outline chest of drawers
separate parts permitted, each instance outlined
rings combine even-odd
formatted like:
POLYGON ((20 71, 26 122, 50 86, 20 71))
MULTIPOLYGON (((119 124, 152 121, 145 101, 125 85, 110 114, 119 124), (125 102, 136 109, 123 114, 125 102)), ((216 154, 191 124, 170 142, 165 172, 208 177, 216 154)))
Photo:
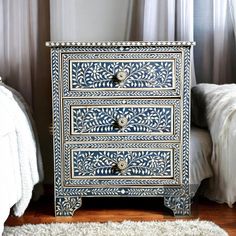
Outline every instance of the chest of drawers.
POLYGON ((186 42, 54 42, 48 42, 46 45, 51 47, 52 87, 54 139, 55 215, 60 216, 72 215, 75 210, 81 206, 82 197, 92 196, 115 197, 123 196, 138 197, 164 197, 164 204, 171 209, 175 215, 190 215, 189 178, 189 131, 190 67, 190 49, 194 43, 186 42))

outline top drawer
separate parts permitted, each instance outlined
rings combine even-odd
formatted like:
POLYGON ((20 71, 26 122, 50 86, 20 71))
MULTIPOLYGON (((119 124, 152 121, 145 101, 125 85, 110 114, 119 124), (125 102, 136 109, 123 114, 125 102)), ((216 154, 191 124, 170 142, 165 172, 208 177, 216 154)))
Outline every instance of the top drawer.
POLYGON ((61 58, 62 68, 61 73, 62 85, 62 93, 64 97, 132 97, 155 96, 161 96, 165 97, 172 96, 180 96, 181 92, 182 74, 182 54, 181 50, 176 52, 143 52, 139 53, 135 52, 105 52, 101 53, 91 52, 61 52, 61 58))

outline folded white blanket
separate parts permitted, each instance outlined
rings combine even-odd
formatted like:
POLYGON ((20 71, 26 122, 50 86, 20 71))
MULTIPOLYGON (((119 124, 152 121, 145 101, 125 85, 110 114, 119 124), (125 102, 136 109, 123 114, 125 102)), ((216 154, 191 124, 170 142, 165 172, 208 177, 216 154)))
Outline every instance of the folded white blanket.
POLYGON ((21 216, 27 207, 32 196, 32 191, 35 184, 42 180, 43 176, 42 163, 40 151, 37 147, 35 136, 24 105, 19 97, 15 95, 2 84, 0 87, 0 160, 0 187, 1 191, 0 198, 0 235, 3 229, 3 224, 8 216, 10 208, 14 205, 14 212, 16 216, 21 216))
MULTIPOLYGON (((236 84, 221 85, 205 84, 200 84, 195 86, 192 91, 195 97, 198 101, 204 101, 205 107, 206 121, 211 135, 213 146, 211 162, 214 174, 212 178, 210 178, 204 191, 204 195, 210 199, 222 203, 226 203, 231 207, 234 202, 236 202, 236 173, 235 169, 236 165, 236 84), (203 96, 196 98, 196 94, 203 96)), ((200 110, 196 111, 200 106, 194 106, 194 102, 192 108, 193 120, 201 125, 197 117, 204 116, 203 115, 200 110), (199 116, 195 115, 199 113, 199 116)))

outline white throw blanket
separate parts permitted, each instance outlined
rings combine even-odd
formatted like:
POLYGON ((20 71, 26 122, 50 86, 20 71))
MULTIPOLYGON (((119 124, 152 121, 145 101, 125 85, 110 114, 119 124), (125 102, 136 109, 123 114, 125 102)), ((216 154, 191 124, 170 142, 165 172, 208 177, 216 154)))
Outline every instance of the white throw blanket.
MULTIPOLYGON (((221 85, 205 84, 200 84, 195 86, 192 91, 195 99, 199 99, 198 101, 204 101, 206 117, 206 121, 212 138, 213 148, 211 162, 214 174, 212 178, 210 178, 204 191, 204 195, 208 198, 217 202, 226 203, 231 207, 234 202, 236 202, 236 136, 236 84, 221 85)), ((197 121, 196 115, 198 112, 198 117, 202 116, 204 112, 200 113, 199 106, 193 106, 198 102, 194 101, 192 106, 193 112, 193 120, 199 125, 201 121, 197 121)))
POLYGON ((0 197, 0 236, 3 229, 3 222, 7 219, 11 207, 14 206, 14 214, 17 216, 21 216, 27 207, 32 196, 32 192, 34 185, 43 179, 42 161, 40 151, 37 147, 35 136, 30 122, 30 118, 27 113, 26 109, 21 99, 16 92, 12 93, 5 85, 1 84, 0 87, 0 188, 1 192, 0 197))

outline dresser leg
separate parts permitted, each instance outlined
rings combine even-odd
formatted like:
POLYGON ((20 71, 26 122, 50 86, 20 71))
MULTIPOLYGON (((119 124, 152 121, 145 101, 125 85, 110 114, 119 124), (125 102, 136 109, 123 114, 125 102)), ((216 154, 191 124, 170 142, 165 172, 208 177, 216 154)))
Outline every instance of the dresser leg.
POLYGON ((186 215, 187 216, 191 214, 191 198, 187 195, 183 195, 185 196, 171 196, 169 197, 165 196, 164 199, 164 205, 172 210, 174 215, 177 216, 182 216, 186 215))
POLYGON ((82 199, 81 197, 73 196, 64 196, 60 197, 56 197, 55 206, 55 216, 72 216, 74 213, 74 211, 81 207, 82 203, 82 199))

